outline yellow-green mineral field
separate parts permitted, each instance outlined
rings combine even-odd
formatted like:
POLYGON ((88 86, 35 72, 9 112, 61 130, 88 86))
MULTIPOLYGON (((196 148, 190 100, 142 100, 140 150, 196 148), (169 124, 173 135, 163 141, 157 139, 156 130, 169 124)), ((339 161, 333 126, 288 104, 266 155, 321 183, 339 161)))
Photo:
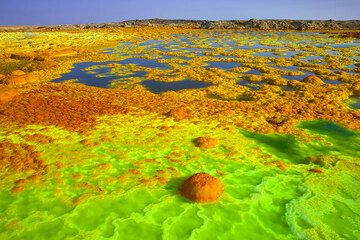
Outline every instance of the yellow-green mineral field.
POLYGON ((164 239, 168 240, 185 239, 199 240, 220 239, 272 240, 303 239, 351 240, 360 239, 360 44, 356 34, 347 36, 326 32, 201 29, 167 26, 90 29, 35 29, 31 31, 0 31, 0 239, 127 239, 164 239))

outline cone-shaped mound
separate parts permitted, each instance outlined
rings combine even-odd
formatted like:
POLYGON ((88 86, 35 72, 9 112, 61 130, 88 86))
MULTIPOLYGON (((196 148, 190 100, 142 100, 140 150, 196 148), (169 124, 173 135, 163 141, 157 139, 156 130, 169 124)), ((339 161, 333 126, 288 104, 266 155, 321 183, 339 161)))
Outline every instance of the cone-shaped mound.
POLYGON ((314 75, 312 75, 305 77, 303 80, 303 82, 311 84, 314 84, 319 85, 324 84, 324 83, 321 78, 318 77, 314 75))
POLYGON ((184 182, 180 187, 180 193, 185 197, 190 200, 194 202, 198 202, 202 203, 209 202, 213 202, 219 199, 219 198, 223 192, 223 186, 222 182, 218 179, 206 173, 196 173, 190 177, 186 180, 184 182))
POLYGON ((194 142, 197 147, 204 148, 212 148, 217 146, 218 145, 218 141, 216 139, 209 137, 199 137, 195 139, 194 142))

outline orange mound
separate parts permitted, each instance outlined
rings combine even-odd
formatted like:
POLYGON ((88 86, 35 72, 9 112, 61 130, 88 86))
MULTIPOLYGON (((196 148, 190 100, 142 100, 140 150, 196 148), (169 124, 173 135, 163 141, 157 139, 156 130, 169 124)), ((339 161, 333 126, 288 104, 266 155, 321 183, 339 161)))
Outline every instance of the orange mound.
POLYGON ((181 108, 176 108, 178 109, 173 109, 168 112, 168 116, 172 117, 176 120, 179 121, 184 119, 191 118, 191 114, 187 109, 181 108))
POLYGON ((206 148, 212 148, 217 146, 218 145, 218 141, 216 139, 209 137, 199 137, 195 139, 194 142, 197 147, 206 148))
POLYGON ((310 76, 305 77, 302 81, 306 83, 319 85, 324 84, 324 83, 321 78, 318 77, 314 75, 310 75, 310 76))
POLYGON ((15 89, 0 89, 0 104, 11 100, 18 94, 18 91, 15 89))
POLYGON ((202 203, 209 202, 213 202, 219 199, 223 192, 223 185, 220 180, 206 173, 196 173, 187 179, 180 187, 180 193, 185 197, 190 200, 194 202, 198 202, 202 203))

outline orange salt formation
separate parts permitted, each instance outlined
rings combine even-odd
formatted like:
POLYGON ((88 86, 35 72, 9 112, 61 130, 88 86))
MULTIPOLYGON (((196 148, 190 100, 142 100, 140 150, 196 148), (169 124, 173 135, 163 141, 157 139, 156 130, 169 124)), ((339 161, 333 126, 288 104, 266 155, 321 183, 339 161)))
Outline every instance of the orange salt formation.
POLYGON ((22 144, 13 143, 9 141, 2 141, 0 144, 0 172, 9 169, 19 172, 34 171, 37 173, 40 172, 45 172, 48 166, 40 159, 41 152, 36 151, 35 147, 31 145, 20 143, 22 144))
POLYGON ((176 108, 178 109, 173 109, 168 112, 168 116, 172 117, 176 120, 179 121, 185 119, 191 118, 191 114, 187 109, 181 108, 176 108))
POLYGON ((318 85, 324 84, 324 83, 321 78, 318 77, 314 75, 310 75, 310 76, 305 77, 302 81, 306 83, 318 85))
POLYGON ((194 202, 204 203, 209 202, 213 202, 219 199, 223 192, 223 185, 220 180, 206 173, 200 172, 202 173, 197 173, 188 178, 180 187, 180 193, 185 197, 190 200, 194 202))
MULTIPOLYGON (((10 101, 18 94, 18 91, 15 89, 0 89, 0 104, 10 101)), ((1 75, 0 77, 0 82, 1 80, 1 75)))
POLYGON ((197 147, 206 148, 212 148, 217 146, 218 145, 218 141, 216 139, 209 137, 199 137, 195 139, 194 142, 197 147))

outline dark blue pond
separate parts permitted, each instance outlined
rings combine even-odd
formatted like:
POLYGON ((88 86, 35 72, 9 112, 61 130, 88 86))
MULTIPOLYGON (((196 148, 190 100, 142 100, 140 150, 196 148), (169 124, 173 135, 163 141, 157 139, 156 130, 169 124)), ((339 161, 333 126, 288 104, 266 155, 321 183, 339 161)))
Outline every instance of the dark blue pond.
POLYGON ((153 40, 150 40, 143 42, 140 43, 139 46, 145 46, 158 45, 163 43, 163 40, 151 39, 153 40))
POLYGON ((118 78, 117 76, 108 76, 98 77, 97 74, 104 74, 111 70, 110 69, 105 67, 101 69, 95 70, 91 70, 96 73, 94 74, 84 70, 86 68, 98 65, 105 65, 112 62, 83 62, 85 63, 80 63, 74 64, 73 68, 72 68, 71 72, 63 74, 60 78, 53 80, 53 82, 63 82, 67 80, 74 79, 78 80, 77 81, 77 82, 91 86, 102 87, 107 87, 110 82, 118 78))
POLYGON ((146 80, 141 82, 140 84, 142 85, 150 91, 157 94, 168 91, 177 91, 185 89, 195 89, 207 87, 211 85, 211 84, 203 82, 186 79, 186 80, 171 82, 166 82, 151 80, 146 80))
POLYGON ((350 104, 349 104, 351 108, 356 109, 360 109, 360 98, 355 98, 351 99, 351 100, 350 104))
POLYGON ((304 73, 303 75, 293 75, 295 76, 289 75, 280 75, 284 78, 288 80, 296 80, 300 81, 304 79, 304 78, 314 74, 313 72, 305 71, 300 71, 304 73))
POLYGON ((228 70, 236 67, 240 67, 241 65, 240 63, 234 62, 229 62, 217 61, 213 61, 211 62, 207 62, 208 66, 206 67, 211 68, 217 68, 225 70, 228 70))
POLYGON ((112 75, 108 74, 110 70, 110 67, 106 67, 106 65, 110 63, 115 63, 113 62, 84 62, 82 63, 78 63, 73 66, 71 72, 63 74, 60 78, 53 80, 53 82, 63 82, 72 79, 76 79, 78 83, 81 83, 86 85, 105 88, 109 87, 110 82, 114 80, 119 79, 130 77, 143 77, 146 73, 142 71, 139 71, 129 75, 121 76, 112 75), (99 69, 94 69, 90 71, 86 71, 85 69, 94 66, 105 66, 99 69), (102 73, 102 76, 97 75, 102 73))
POLYGON ((246 74, 259 75, 263 74, 258 70, 253 69, 251 70, 250 70, 244 73, 246 74))
POLYGON ((347 65, 346 68, 350 69, 354 69, 357 68, 356 64, 349 64, 351 65, 347 65))
POLYGON ((342 48, 355 47, 360 46, 360 44, 355 42, 351 42, 353 43, 349 43, 335 44, 330 44, 329 46, 336 48, 342 48))
POLYGON ((189 38, 185 36, 183 37, 182 38, 181 36, 180 41, 186 43, 188 45, 195 45, 191 42, 190 42, 189 38))
POLYGON ((313 74, 310 73, 309 74, 299 75, 281 75, 282 77, 288 80, 296 80, 300 81, 304 79, 306 77, 313 74))
POLYGON ((228 58, 235 59, 239 57, 234 56, 229 56, 221 55, 217 55, 213 57, 220 58, 228 58))
POLYGON ((178 50, 184 50, 190 52, 197 52, 210 51, 214 51, 210 49, 201 48, 193 47, 183 47, 178 50))
POLYGON ((301 60, 306 61, 321 60, 325 59, 321 56, 315 55, 311 56, 308 56, 301 59, 301 60))
POLYGON ((279 66, 273 65, 270 67, 277 69, 288 71, 297 71, 298 69, 298 67, 296 66, 279 66))
POLYGON ((252 55, 255 56, 269 57, 278 58, 291 58, 301 52, 299 51, 284 51, 286 52, 281 52, 278 54, 275 52, 258 52, 252 55))
POLYGON ((151 59, 137 58, 128 58, 128 59, 117 61, 117 63, 124 64, 133 64, 144 67, 149 68, 154 68, 166 70, 171 68, 166 64, 164 63, 160 63, 155 60, 151 59))
POLYGON ((327 84, 337 84, 335 85, 340 84, 345 84, 345 83, 338 80, 325 80, 323 81, 327 84))
POLYGON ((246 80, 241 80, 236 82, 238 83, 238 84, 249 88, 253 90, 257 90, 260 89, 261 85, 263 85, 267 83, 265 82, 257 82, 251 83, 246 80))
POLYGON ((247 49, 274 49, 277 47, 264 45, 257 43, 253 45, 245 45, 237 47, 235 48, 244 49, 246 50, 247 49))

